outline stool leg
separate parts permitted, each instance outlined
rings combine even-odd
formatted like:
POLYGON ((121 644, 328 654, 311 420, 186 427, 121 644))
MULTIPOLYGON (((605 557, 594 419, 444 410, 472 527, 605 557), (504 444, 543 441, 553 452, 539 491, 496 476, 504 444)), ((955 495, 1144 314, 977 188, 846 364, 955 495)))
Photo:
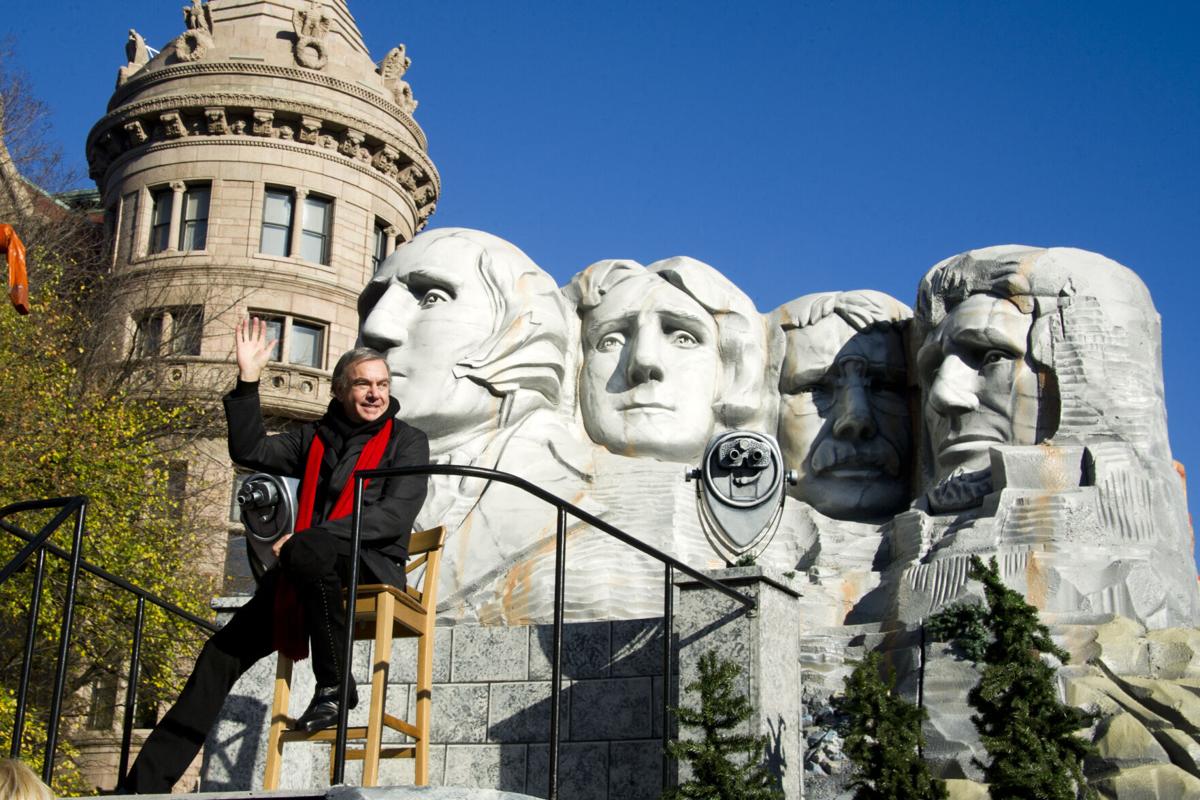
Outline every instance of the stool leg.
POLYGON ((363 787, 377 786, 382 737, 383 721, 393 636, 394 598, 388 591, 378 593, 376 600, 376 619, 371 696, 369 711, 367 737, 365 745, 363 775, 363 787))
POLYGON ((277 789, 280 779, 283 756, 283 747, 282 734, 287 726, 293 663, 290 658, 280 655, 278 660, 270 722, 267 754, 263 786, 265 790, 277 789))
POLYGON ((415 724, 419 733, 415 745, 415 785, 426 786, 429 782, 429 764, 433 651, 434 643, 434 627, 431 619, 424 634, 418 638, 416 682, 414 688, 417 693, 415 707, 416 715, 415 724))

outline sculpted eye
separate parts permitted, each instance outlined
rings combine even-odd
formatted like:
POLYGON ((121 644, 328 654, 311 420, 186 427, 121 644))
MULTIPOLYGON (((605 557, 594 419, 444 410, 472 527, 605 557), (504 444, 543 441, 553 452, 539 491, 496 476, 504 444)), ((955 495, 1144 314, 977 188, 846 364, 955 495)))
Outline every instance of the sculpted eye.
POLYGON ((692 348, 699 345, 699 341, 691 334, 685 331, 680 330, 672 333, 670 339, 671 343, 676 346, 682 348, 692 348))
POLYGON ((451 298, 448 292, 441 289, 434 289, 432 288, 425 291, 420 300, 420 307, 426 308, 439 303, 449 302, 451 298))
POLYGON ((614 332, 606 334, 599 339, 595 345, 595 349, 600 352, 608 352, 619 349, 625 344, 625 338, 622 334, 614 332))
POLYGON ((994 349, 986 352, 982 358, 982 362, 985 366, 1000 363, 1004 361, 1010 361, 1014 359, 1014 355, 1006 351, 994 349))

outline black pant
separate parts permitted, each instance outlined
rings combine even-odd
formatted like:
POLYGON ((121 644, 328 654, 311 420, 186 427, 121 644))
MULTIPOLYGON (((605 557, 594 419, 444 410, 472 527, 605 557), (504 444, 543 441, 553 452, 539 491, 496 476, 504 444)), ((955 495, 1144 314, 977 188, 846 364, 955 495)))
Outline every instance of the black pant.
MULTIPOLYGON (((294 584, 303 609, 317 685, 321 687, 340 685, 345 623, 342 588, 349 576, 349 557, 339 552, 346 545, 321 531, 305 531, 291 538, 282 549, 279 567, 266 572, 252 598, 204 645, 189 679, 176 702, 150 734, 122 786, 125 793, 168 793, 201 749, 235 681, 256 662, 276 649, 272 640, 275 591, 281 571, 294 584)), ((361 564, 362 583, 374 580, 370 570, 361 564)))

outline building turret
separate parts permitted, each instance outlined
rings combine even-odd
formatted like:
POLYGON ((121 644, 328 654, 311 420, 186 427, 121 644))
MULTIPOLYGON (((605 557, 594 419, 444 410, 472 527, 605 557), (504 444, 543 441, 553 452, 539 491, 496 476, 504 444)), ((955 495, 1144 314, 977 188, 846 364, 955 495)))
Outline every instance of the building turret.
MULTIPOLYGON (((86 144, 90 174, 99 187, 113 243, 114 309, 120 319, 120 357, 129 357, 150 392, 212 403, 232 384, 233 322, 248 312, 266 318, 280 345, 262 383, 263 409, 280 423, 319 416, 329 401, 329 371, 339 354, 354 345, 357 333, 356 299, 382 258, 421 229, 434 210, 441 184, 426 151, 426 137, 411 115, 417 105, 404 75, 410 61, 400 44, 375 63, 344 0, 192 1, 183 11, 185 30, 156 54, 133 29, 107 111, 91 130, 86 144)), ((222 442, 212 442, 188 460, 188 485, 232 485, 222 442)))

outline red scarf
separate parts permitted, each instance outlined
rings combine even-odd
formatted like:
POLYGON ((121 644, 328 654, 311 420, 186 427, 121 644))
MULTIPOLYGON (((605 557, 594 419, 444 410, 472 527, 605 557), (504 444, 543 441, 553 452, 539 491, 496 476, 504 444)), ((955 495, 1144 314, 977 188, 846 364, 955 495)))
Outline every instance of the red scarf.
MULTIPOLYGON (((281 572, 274 600, 274 637, 277 650, 294 661, 302 660, 308 656, 307 634, 297 592, 293 584, 281 572)), ((393 423, 390 417, 381 429, 374 434, 364 446, 357 459, 353 471, 346 481, 327 519, 334 520, 348 516, 352 510, 356 472, 377 468, 390 440, 393 423)), ((297 535, 312 527, 317 484, 325 447, 321 437, 315 434, 307 454, 304 474, 301 482, 297 517, 294 529, 297 535)), ((364 494, 370 480, 363 481, 364 494)))

